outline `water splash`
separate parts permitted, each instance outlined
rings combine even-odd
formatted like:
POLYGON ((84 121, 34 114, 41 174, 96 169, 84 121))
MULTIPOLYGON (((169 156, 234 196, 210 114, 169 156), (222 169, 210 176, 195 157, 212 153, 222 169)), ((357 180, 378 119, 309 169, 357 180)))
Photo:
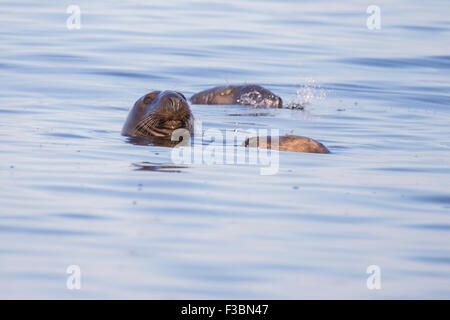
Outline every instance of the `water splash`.
POLYGON ((240 103, 246 105, 250 105, 257 108, 270 108, 273 106, 274 102, 273 100, 266 98, 264 98, 262 94, 255 90, 250 92, 242 94, 240 98, 240 103))
POLYGON ((324 100, 327 96, 327 92, 316 80, 312 79, 307 79, 305 84, 298 89, 296 93, 296 97, 289 102, 286 106, 286 108, 293 109, 299 109, 303 110, 306 106, 311 104, 315 102, 324 100))

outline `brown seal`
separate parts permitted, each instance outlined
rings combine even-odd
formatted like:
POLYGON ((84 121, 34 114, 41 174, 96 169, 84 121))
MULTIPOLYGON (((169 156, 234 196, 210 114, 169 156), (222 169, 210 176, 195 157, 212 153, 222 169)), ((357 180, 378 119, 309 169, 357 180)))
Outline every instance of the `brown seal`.
POLYGON ((190 99, 191 103, 196 104, 222 104, 220 105, 237 104, 250 105, 255 107, 276 108, 282 108, 282 99, 270 91, 258 85, 246 85, 236 86, 230 85, 228 86, 221 86, 202 91, 193 95, 190 99))
POLYGON ((138 99, 130 111, 122 130, 123 135, 134 137, 161 137, 163 138, 170 137, 173 131, 177 129, 183 128, 187 130, 192 134, 193 130, 193 116, 190 110, 189 104, 183 94, 173 91, 153 91, 138 99))
POLYGON ((287 136, 275 137, 278 138, 278 147, 276 146, 276 142, 272 143, 272 137, 253 137, 246 139, 243 145, 246 147, 253 147, 271 149, 277 149, 281 151, 296 152, 317 153, 321 153, 325 154, 330 152, 322 143, 306 137, 291 135, 285 135, 287 136))

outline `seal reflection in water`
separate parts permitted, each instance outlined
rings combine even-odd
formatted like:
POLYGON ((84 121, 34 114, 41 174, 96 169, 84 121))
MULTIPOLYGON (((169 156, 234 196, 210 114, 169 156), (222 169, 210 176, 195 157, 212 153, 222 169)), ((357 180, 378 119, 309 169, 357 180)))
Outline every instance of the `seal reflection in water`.
POLYGON ((222 104, 220 105, 237 104, 250 105, 255 107, 276 108, 282 108, 282 99, 270 91, 258 85, 247 85, 235 86, 229 85, 231 86, 221 86, 202 91, 193 95, 190 99, 191 103, 198 104, 222 104))
POLYGON ((244 147, 253 147, 271 149, 277 149, 280 151, 296 152, 317 153, 321 153, 323 154, 330 153, 328 149, 321 143, 312 139, 306 137, 291 135, 285 135, 287 136, 275 137, 278 138, 278 146, 277 148, 276 143, 272 144, 272 137, 254 137, 246 139, 244 143, 244 147))
POLYGON ((131 137, 130 142, 137 144, 144 144, 155 143, 159 145, 170 145, 178 143, 170 140, 172 132, 177 129, 185 129, 189 131, 192 136, 193 129, 193 116, 187 101, 183 94, 173 91, 153 91, 137 100, 130 111, 122 130, 123 135, 131 137))

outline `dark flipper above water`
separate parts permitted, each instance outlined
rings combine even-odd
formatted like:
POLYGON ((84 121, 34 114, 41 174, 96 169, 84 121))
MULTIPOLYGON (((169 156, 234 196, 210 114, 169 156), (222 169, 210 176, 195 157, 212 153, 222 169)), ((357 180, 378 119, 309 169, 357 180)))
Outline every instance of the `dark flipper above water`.
POLYGON ((228 86, 220 86, 205 90, 195 94, 190 99, 191 103, 196 104, 221 104, 219 105, 237 104, 248 105, 256 107, 269 108, 282 108, 282 99, 270 91, 258 85, 246 85, 236 86, 230 85, 228 86))
POLYGON ((320 153, 325 154, 330 152, 323 144, 310 138, 300 136, 290 135, 278 137, 252 137, 247 139, 244 143, 244 147, 255 147, 259 148, 272 149, 282 151, 295 152, 316 153, 320 153))

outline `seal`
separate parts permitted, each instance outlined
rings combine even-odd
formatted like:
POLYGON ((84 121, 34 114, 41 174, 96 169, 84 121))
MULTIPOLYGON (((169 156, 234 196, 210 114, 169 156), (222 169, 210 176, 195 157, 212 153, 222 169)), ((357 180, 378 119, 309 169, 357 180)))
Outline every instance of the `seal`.
POLYGON ((193 95, 190 99, 191 103, 196 104, 219 104, 223 105, 234 104, 250 105, 255 107, 274 108, 281 108, 283 104, 282 99, 270 91, 258 85, 246 85, 236 86, 230 85, 228 86, 222 86, 216 87, 199 92, 193 95))
POLYGON ((122 130, 122 135, 133 137, 153 137, 170 138, 173 131, 182 128, 188 130, 192 136, 193 130, 193 116, 185 96, 181 93, 173 91, 153 91, 138 99, 130 111, 122 130))
POLYGON ((274 137, 252 137, 245 140, 243 144, 246 147, 253 147, 269 149, 273 149, 281 151, 295 152, 316 153, 326 154, 330 152, 323 144, 310 138, 300 136, 292 135, 288 135, 284 136, 278 137, 278 147, 277 143, 272 141, 274 137))

